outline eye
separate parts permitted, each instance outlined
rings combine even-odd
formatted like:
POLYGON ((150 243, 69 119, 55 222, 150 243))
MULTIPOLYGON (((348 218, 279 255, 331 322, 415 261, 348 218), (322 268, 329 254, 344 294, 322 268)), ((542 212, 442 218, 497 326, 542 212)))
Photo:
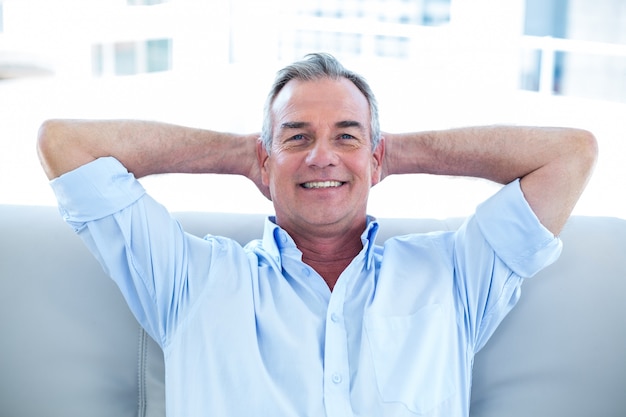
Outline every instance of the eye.
POLYGON ((353 136, 349 134, 345 133, 341 135, 340 134, 340 139, 354 139, 354 136, 353 136))
POLYGON ((302 134, 297 134, 289 138, 290 141, 299 141, 305 139, 305 136, 302 134))

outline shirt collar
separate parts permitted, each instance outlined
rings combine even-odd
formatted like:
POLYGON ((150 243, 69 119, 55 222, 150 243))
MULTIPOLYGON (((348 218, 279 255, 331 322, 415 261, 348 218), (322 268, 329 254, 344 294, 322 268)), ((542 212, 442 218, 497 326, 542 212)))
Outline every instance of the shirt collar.
MULTIPOLYGON (((275 223, 275 216, 268 216, 265 221, 262 243, 263 249, 280 265, 282 265, 282 256, 288 251, 295 250, 300 253, 290 235, 275 223)), ((366 227, 361 236, 361 240, 364 248, 366 267, 370 269, 374 253, 375 240, 378 233, 379 225, 377 220, 372 216, 367 216, 367 222, 366 227)))
POLYGON ((366 268, 370 269, 372 262, 374 254, 375 241, 378 233, 379 228, 379 224, 375 217, 371 216, 367 216, 367 224, 366 228, 361 236, 362 242, 365 249, 366 264, 366 268))

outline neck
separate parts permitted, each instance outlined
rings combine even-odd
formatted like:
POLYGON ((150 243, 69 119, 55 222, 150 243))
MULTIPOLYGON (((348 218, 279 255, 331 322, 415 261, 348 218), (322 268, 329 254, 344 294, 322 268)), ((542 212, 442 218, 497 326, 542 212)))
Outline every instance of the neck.
POLYGON ((358 254, 363 248, 361 237, 365 226, 358 226, 360 227, 330 236, 313 236, 309 234, 304 235, 290 234, 294 240, 298 248, 302 253, 302 261, 314 269, 325 281, 332 291, 340 275, 358 254))

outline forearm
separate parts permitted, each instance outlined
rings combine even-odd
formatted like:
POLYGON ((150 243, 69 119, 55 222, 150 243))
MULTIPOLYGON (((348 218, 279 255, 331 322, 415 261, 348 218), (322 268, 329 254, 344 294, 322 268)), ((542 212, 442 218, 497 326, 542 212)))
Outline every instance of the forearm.
POLYGON ((155 122, 131 120, 101 121, 53 120, 44 123, 40 130, 38 140, 38 152, 46 174, 52 179, 100 157, 111 156, 116 157, 136 178, 152 174, 178 172, 183 173, 195 173, 204 172, 248 175, 255 153, 255 141, 248 136, 225 133, 155 122))
POLYGON ((387 135, 385 149, 386 175, 412 173, 480 177, 504 184, 520 178, 522 189, 527 200, 543 224, 555 233, 559 233, 590 177, 597 155, 597 145, 594 137, 588 132, 576 129, 502 126, 487 126, 437 131, 387 135))
POLYGON ((481 126, 455 129, 386 135, 386 155, 389 175, 396 174, 419 173, 442 175, 479 177, 505 184, 522 177, 557 157, 559 153, 564 147, 558 144, 569 140, 568 130, 531 127, 481 126))

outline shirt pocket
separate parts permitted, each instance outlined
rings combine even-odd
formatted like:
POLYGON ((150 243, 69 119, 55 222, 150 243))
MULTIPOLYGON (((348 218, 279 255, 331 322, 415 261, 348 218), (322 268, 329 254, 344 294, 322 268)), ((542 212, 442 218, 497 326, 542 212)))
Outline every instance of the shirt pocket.
POLYGON ((365 328, 372 356, 377 386, 383 401, 401 403, 409 410, 417 415, 427 414, 452 396, 455 392, 453 364, 457 361, 448 357, 450 354, 449 319, 443 306, 439 304, 433 304, 420 309, 411 315, 397 316, 386 316, 375 314, 368 314, 365 318, 365 328))

